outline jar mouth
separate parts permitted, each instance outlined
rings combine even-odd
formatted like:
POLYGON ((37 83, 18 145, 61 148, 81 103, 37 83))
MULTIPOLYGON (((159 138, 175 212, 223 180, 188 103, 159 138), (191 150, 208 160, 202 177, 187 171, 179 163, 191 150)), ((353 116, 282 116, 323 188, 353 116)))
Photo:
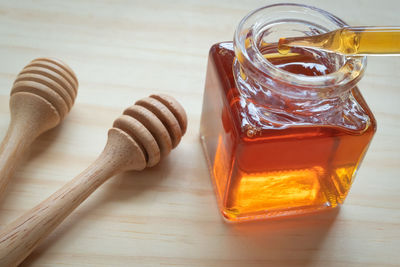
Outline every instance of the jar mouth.
MULTIPOLYGON (((341 56, 340 65, 333 71, 327 74, 315 76, 309 76, 293 73, 280 68, 264 58, 263 54, 259 49, 260 36, 264 36, 265 32, 276 37, 274 42, 278 41, 280 37, 293 37, 284 35, 294 34, 280 26, 286 24, 300 28, 295 33, 302 35, 312 35, 331 31, 343 27, 348 26, 345 22, 328 12, 318 8, 301 4, 289 3, 283 3, 262 7, 251 12, 242 19, 237 27, 234 36, 234 44, 236 57, 242 67, 255 70, 280 81, 300 88, 307 88, 309 94, 314 88, 319 96, 327 89, 332 95, 332 87, 336 87, 335 94, 353 87, 363 75, 367 60, 365 56, 341 56)), ((288 94, 298 94, 298 91, 293 92, 287 91, 288 94)))

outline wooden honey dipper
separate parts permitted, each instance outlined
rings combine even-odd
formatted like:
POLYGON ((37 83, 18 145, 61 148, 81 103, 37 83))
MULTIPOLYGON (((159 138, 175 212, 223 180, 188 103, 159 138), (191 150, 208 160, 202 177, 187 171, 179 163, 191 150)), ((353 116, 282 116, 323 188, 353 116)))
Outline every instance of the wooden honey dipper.
POLYGON ((141 170, 155 165, 178 144, 187 127, 187 119, 185 111, 179 103, 170 96, 162 95, 153 95, 136 102, 136 104, 126 109, 122 115, 114 121, 113 127, 109 130, 107 143, 102 153, 88 168, 44 201, 2 229, 0 233, 0 266, 15 266, 22 262, 38 244, 80 204, 93 192, 110 177, 120 172, 128 170, 141 170))
POLYGON ((10 105, 11 121, 7 133, 0 146, 0 197, 1 197, 21 157, 32 142, 42 133, 56 126, 62 120, 72 107, 77 94, 78 82, 76 76, 69 66, 59 60, 51 58, 39 58, 30 62, 18 75, 11 90, 10 105))

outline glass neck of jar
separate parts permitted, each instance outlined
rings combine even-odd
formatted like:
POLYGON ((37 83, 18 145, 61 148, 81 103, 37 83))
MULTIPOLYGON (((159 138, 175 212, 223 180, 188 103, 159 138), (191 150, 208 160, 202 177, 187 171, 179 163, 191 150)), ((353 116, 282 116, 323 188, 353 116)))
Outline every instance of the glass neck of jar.
MULTIPOLYGON (((280 37, 285 37, 322 33, 346 26, 344 22, 331 14, 319 9, 303 5, 293 4, 278 4, 261 8, 249 14, 239 24, 234 35, 234 46, 236 58, 233 69, 234 74, 238 88, 244 97, 258 96, 251 100, 260 105, 269 104, 271 109, 293 106, 293 109, 286 110, 308 115, 312 113, 323 112, 335 108, 348 98, 352 89, 362 77, 366 63, 366 57, 348 57, 331 54, 327 58, 335 64, 334 71, 326 75, 308 76, 292 73, 279 68, 266 59, 260 49, 263 43, 276 43, 280 37)), ((319 55, 315 57, 323 57, 327 53, 319 55)))
POLYGON ((349 99, 351 91, 361 77, 360 76, 345 85, 337 85, 335 84, 323 87, 301 86, 292 84, 287 81, 278 79, 272 75, 260 74, 260 72, 240 63, 236 58, 233 67, 233 72, 237 87, 242 97, 247 99, 256 105, 266 107, 271 111, 292 113, 301 116, 307 116, 338 109, 349 99))

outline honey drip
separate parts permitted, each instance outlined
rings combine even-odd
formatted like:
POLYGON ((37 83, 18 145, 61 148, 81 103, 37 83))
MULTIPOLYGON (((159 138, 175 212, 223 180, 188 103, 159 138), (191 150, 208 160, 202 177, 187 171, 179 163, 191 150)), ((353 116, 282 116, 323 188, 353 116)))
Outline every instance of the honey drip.
POLYGON ((346 27, 323 34, 301 37, 280 38, 278 45, 278 51, 282 54, 286 54, 290 52, 292 47, 303 47, 319 49, 346 55, 400 55, 400 27, 346 27))

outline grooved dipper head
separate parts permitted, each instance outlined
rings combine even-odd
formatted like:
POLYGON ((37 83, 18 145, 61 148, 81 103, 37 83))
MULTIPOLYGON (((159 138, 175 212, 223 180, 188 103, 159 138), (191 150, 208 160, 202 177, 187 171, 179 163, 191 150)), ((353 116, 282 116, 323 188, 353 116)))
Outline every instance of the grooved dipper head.
POLYGON ((127 134, 135 141, 142 151, 145 158, 147 167, 153 166, 159 162, 161 158, 167 155, 173 148, 177 146, 186 130, 187 126, 187 116, 182 106, 171 96, 158 94, 145 98, 138 101, 132 106, 126 109, 121 116, 114 121, 113 127, 123 131, 127 134))
POLYGON ((78 81, 72 69, 66 64, 58 59, 50 58, 37 58, 30 62, 18 75, 13 85, 11 93, 11 97, 20 93, 26 93, 33 94, 47 101, 56 111, 62 120, 70 110, 76 98, 78 85, 78 81))

